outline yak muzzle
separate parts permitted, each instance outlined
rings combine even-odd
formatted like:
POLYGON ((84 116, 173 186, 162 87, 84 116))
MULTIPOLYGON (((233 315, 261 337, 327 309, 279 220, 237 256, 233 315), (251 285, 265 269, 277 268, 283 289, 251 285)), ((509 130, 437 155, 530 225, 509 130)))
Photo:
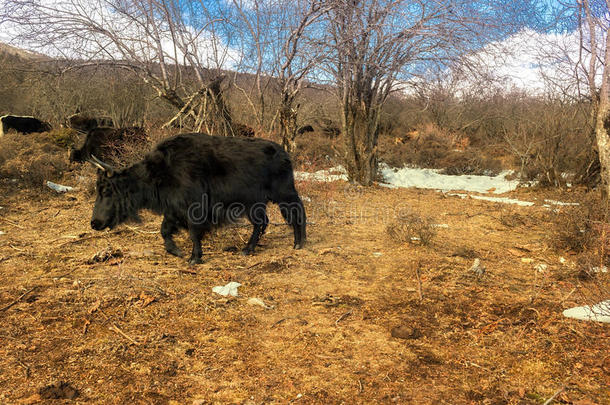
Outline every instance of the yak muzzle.
POLYGON ((91 228, 99 231, 104 229, 105 227, 101 220, 94 219, 92 220, 91 221, 91 228))

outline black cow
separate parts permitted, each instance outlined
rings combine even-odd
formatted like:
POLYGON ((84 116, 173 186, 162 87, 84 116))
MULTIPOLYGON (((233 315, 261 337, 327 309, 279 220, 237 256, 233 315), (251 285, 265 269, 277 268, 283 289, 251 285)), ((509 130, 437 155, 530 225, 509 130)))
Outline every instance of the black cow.
POLYGON ((13 130, 24 134, 44 132, 52 129, 50 124, 33 117, 23 116, 6 115, 1 117, 0 118, 0 137, 10 130, 13 130))
POLYGON ((108 117, 94 117, 86 115, 79 113, 77 113, 72 115, 67 119, 69 127, 80 131, 87 132, 99 127, 113 127, 114 125, 112 118, 108 117))
POLYGON ((314 128, 310 125, 306 125, 301 127, 297 130, 297 132, 299 135, 303 135, 304 133, 313 132, 314 132, 314 128))
POLYGON ((148 137, 143 128, 137 127, 129 127, 127 128, 94 128, 88 132, 82 146, 78 149, 71 149, 70 154, 70 161, 75 162, 85 162, 94 155, 103 160, 113 160, 118 156, 120 156, 123 149, 126 144, 137 145, 143 145, 148 141, 148 137))
POLYGON ((294 229, 294 249, 300 249, 306 240, 306 214, 301 200, 295 188, 291 161, 287 153, 276 143, 262 139, 252 138, 222 137, 192 133, 174 136, 163 141, 141 161, 125 169, 118 171, 93 156, 90 162, 98 167, 97 194, 91 222, 92 228, 96 230, 110 229, 129 219, 138 220, 138 212, 142 209, 149 209, 163 216, 161 231, 166 251, 177 256, 183 256, 173 240, 173 235, 181 228, 188 230, 193 246, 189 264, 201 263, 202 250, 201 239, 211 228, 233 221, 239 217, 246 216, 253 226, 253 232, 242 254, 252 254, 269 221, 266 212, 266 206, 269 201, 277 203, 284 218, 294 229))

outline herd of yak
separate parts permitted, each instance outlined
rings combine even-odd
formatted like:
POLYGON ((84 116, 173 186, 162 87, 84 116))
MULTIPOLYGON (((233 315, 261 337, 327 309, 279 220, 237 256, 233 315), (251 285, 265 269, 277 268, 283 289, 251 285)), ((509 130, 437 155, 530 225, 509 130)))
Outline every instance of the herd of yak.
MULTIPOLYGON (((126 168, 119 169, 104 161, 107 153, 118 144, 125 142, 144 144, 148 139, 146 133, 139 127, 113 128, 111 119, 93 118, 77 114, 68 118, 67 125, 86 134, 84 142, 80 148, 71 150, 70 160, 74 162, 88 162, 97 167, 96 199, 90 226, 99 231, 112 228, 127 221, 139 221, 139 212, 145 208, 163 216, 161 233, 166 251, 179 257, 183 255, 173 239, 174 234, 183 229, 187 230, 193 244, 188 264, 202 263, 202 237, 215 227, 234 222, 244 216, 253 226, 251 237, 242 251, 244 255, 252 254, 269 222, 266 211, 268 201, 278 204, 282 215, 294 232, 294 249, 302 249, 306 238, 306 216, 304 206, 295 188, 292 164, 288 153, 277 143, 259 138, 225 137, 196 133, 181 134, 163 140, 140 161, 126 168)), ((11 130, 25 134, 51 130, 50 124, 34 118, 7 115, 0 118, 0 136, 11 130)))

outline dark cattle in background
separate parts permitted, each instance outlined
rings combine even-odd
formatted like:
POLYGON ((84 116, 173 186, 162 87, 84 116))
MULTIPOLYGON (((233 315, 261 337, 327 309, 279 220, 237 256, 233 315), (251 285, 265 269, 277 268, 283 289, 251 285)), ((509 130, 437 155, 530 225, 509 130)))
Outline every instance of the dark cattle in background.
POLYGON ((234 134, 236 136, 250 138, 255 136, 255 132, 254 129, 247 125, 239 123, 232 123, 234 134))
POLYGON ((306 125, 301 127, 297 130, 297 132, 299 135, 303 135, 304 133, 313 132, 314 132, 314 128, 310 125, 306 125))
POLYGON ((201 263, 202 250, 201 239, 212 228, 232 221, 244 215, 253 225, 253 232, 242 253, 252 254, 268 224, 266 206, 269 201, 278 204, 283 217, 293 228, 295 249, 302 248, 306 238, 306 216, 302 202, 295 188, 292 165, 288 154, 276 143, 262 139, 212 136, 197 133, 178 135, 164 140, 141 161, 128 168, 118 171, 94 157, 89 161, 98 167, 97 196, 91 222, 92 228, 98 230, 113 227, 129 219, 139 220, 138 213, 141 209, 149 209, 163 216, 161 231, 166 251, 177 256, 182 256, 172 237, 180 229, 187 229, 193 244, 190 264, 201 263))
POLYGON ((143 145, 148 141, 148 137, 143 128, 137 127, 129 127, 127 128, 95 128, 89 131, 86 136, 83 144, 80 148, 71 150, 70 155, 70 161, 75 162, 85 162, 94 155, 103 160, 113 160, 121 155, 126 145, 143 145))
POLYGON ((67 125, 71 128, 85 132, 91 131, 93 129, 100 127, 113 127, 114 125, 113 120, 109 117, 94 117, 79 113, 69 116, 67 120, 67 125))
POLYGON ((7 115, 0 117, 0 137, 11 130, 25 134, 32 133, 43 132, 51 130, 52 128, 50 124, 33 117, 23 116, 7 115))

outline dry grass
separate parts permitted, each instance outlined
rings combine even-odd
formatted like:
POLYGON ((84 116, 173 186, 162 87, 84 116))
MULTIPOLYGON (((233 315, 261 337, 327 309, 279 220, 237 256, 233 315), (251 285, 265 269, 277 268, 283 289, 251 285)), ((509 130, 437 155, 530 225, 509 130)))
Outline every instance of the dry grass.
MULTIPOLYGON (((195 268, 164 252, 158 231, 161 218, 145 214, 143 224, 124 225, 111 232, 93 232, 88 226, 93 198, 82 192, 44 197, 18 184, 3 181, 0 247, 0 304, 3 327, 0 331, 0 403, 57 403, 45 398, 78 394, 74 403, 190 404, 199 398, 209 403, 382 403, 519 404, 542 403, 563 386, 558 402, 608 404, 610 396, 609 332, 607 326, 562 318, 561 310, 582 302, 573 292, 576 282, 559 278, 559 253, 547 248, 546 235, 551 222, 543 206, 510 209, 530 219, 528 226, 507 227, 498 220, 507 207, 476 200, 443 198, 433 191, 370 189, 347 190, 345 183, 297 185, 308 201, 309 241, 304 250, 292 251, 290 230, 284 225, 271 225, 255 256, 243 257, 223 250, 247 241, 249 227, 220 230, 205 240, 206 263, 195 268), (395 217, 388 209, 401 206, 445 223, 429 246, 388 243, 383 231, 395 217), (211 288, 231 281, 241 282, 240 297, 228 299, 212 293, 211 288), (473 250, 487 269, 485 277, 477 278, 468 273, 473 250), (414 263, 421 265, 422 300, 418 295, 414 263), (247 304, 249 297, 261 298, 272 310, 247 304), (540 261, 549 265, 543 274, 533 268, 540 261)), ((272 223, 283 222, 275 207, 270 213, 272 223)), ((191 248, 185 235, 177 239, 183 250, 191 248)))
POLYGON ((42 186, 45 180, 60 180, 69 167, 67 148, 76 141, 76 133, 60 129, 46 133, 24 135, 19 133, 11 132, 0 138, 0 177, 14 178, 31 185, 42 186))

